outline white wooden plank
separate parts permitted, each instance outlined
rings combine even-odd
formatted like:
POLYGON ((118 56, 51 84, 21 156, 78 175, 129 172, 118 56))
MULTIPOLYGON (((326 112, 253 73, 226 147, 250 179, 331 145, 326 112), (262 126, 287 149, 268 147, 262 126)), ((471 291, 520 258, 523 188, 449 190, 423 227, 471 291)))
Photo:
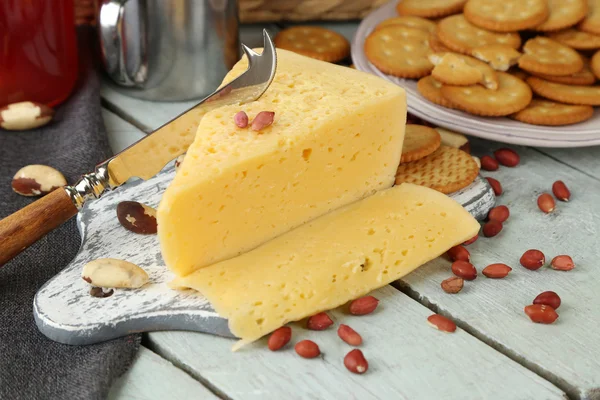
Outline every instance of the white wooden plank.
POLYGON ((552 157, 584 173, 589 175, 595 179, 600 180, 600 164, 598 161, 600 158, 600 146, 592 146, 594 147, 567 149, 558 149, 540 148, 539 151, 552 157))
POLYGON ((343 366, 343 356, 352 349, 337 337, 335 328, 319 332, 309 331, 294 324, 292 342, 283 350, 274 353, 268 350, 264 339, 236 353, 231 352, 232 340, 197 333, 165 332, 150 333, 148 337, 151 348, 197 378, 207 382, 230 399, 430 399, 550 399, 563 398, 563 393, 548 382, 461 330, 449 335, 431 328, 425 321, 431 311, 389 286, 373 293, 380 299, 380 307, 371 315, 358 317, 347 315, 338 310, 330 313, 335 322, 348 324, 363 336, 364 343, 361 347, 369 363, 369 372, 360 376, 352 374, 343 366), (323 355, 317 359, 307 360, 296 355, 292 345, 302 339, 312 339, 320 345, 323 355))
POLYGON ((166 360, 144 347, 141 347, 131 367, 110 389, 108 400, 160 400, 167 399, 171 400, 195 398, 200 400, 209 399, 219 399, 214 394, 201 384, 166 360))
MULTIPOLYGON (((469 331, 559 386, 574 398, 589 399, 600 399, 600 370, 598 324, 600 317, 599 277, 597 266, 600 255, 600 249, 597 245, 600 222, 600 183, 531 149, 519 148, 522 163, 516 168, 502 168, 498 171, 484 174, 497 178, 502 184, 505 191, 497 203, 509 206, 511 215, 500 235, 493 238, 481 238, 469 247, 473 262, 479 271, 491 263, 503 262, 513 267, 513 271, 505 280, 492 280, 480 275, 474 282, 467 282, 465 289, 457 295, 449 295, 440 290, 440 282, 450 276, 449 262, 438 259, 412 273, 403 280, 417 298, 436 307, 444 314, 454 317, 469 331), (563 304, 558 310, 560 317, 554 325, 541 325, 532 323, 523 312, 524 306, 529 305, 538 293, 552 289, 562 298, 563 304), (519 257, 529 248, 537 248, 544 252, 548 261, 555 255, 568 254, 574 258, 577 267, 569 272, 556 271, 546 267, 537 271, 529 271, 519 265, 519 257), (536 201, 539 192, 550 192, 552 183, 559 178, 566 182, 572 190, 572 200, 568 203, 558 202, 555 213, 546 215, 537 208, 536 201)), ((491 150, 503 145, 474 139, 473 146, 475 155, 491 154, 491 150)))

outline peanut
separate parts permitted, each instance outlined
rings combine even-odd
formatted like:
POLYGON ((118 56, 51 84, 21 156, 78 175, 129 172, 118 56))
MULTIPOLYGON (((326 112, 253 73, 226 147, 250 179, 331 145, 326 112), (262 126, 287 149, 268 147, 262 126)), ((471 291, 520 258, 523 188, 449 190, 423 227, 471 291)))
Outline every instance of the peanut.
POLYGON ((362 338, 360 334, 359 334, 353 329, 347 325, 341 323, 337 332, 339 337, 345 342, 353 346, 358 346, 362 344, 362 338))
POLYGON ((274 112, 266 111, 260 111, 255 117, 251 125, 251 129, 255 131, 259 131, 269 126, 273 123, 274 119, 274 112))
POLYGON ((534 323, 551 324, 559 317, 554 308, 547 305, 539 304, 535 304, 524 307, 524 311, 534 323))
POLYGON ((494 171, 498 170, 499 166, 498 161, 497 161, 489 155, 485 155, 480 158, 481 166, 481 168, 487 171, 494 171))
POLYGON ((441 286, 443 290, 447 293, 451 294, 455 294, 461 291, 463 287, 464 283, 464 282, 463 278, 456 276, 454 276, 442 281, 441 286))
POLYGON ((493 207, 488 214, 488 219, 497 221, 501 223, 503 223, 509 218, 510 214, 508 207, 504 205, 500 205, 500 206, 493 207))
POLYGON ((525 252, 520 258, 520 262, 522 266, 530 270, 536 270, 542 267, 545 263, 545 258, 544 254, 540 251, 535 249, 530 249, 525 252))
POLYGON ((485 179, 486 179, 492 188, 496 196, 498 196, 502 194, 503 190, 501 185, 499 181, 495 179, 490 177, 486 177, 485 179))
POLYGON ((486 277, 494 279, 500 279, 506 277, 512 270, 512 268, 505 264, 500 263, 496 263, 487 266, 482 272, 486 277))
POLYGON ((539 209, 545 213, 551 213, 555 208, 555 202, 554 198, 549 194, 547 193, 543 193, 538 197, 537 202, 539 209))
POLYGON ((503 227, 502 223, 498 221, 494 220, 491 220, 484 224, 484 225, 482 229, 484 236, 489 237, 493 237, 500 233, 502 231, 503 227))
POLYGON ((364 315, 369 314, 377 308, 379 300, 372 296, 366 296, 355 300, 351 302, 349 308, 349 312, 354 315, 364 315))
POLYGON ((552 186, 552 191, 555 197, 559 200, 567 202, 570 200, 571 193, 563 181, 559 180, 555 182, 554 182, 552 186))
POLYGON ((237 127, 242 128, 242 129, 247 127, 248 125, 248 118, 247 114, 243 111, 240 111, 234 115, 234 123, 235 123, 237 127))
POLYGON ((297 354, 304 358, 314 358, 320 355, 320 350, 318 345, 314 342, 310 340, 302 340, 295 345, 295 350, 297 354))
POLYGON ((429 325, 441 331, 450 333, 455 332, 456 328, 456 324, 451 320, 441 315, 437 314, 433 314, 427 318, 429 325))
POLYGON ((279 328, 273 332, 270 336, 268 340, 268 348, 272 351, 276 351, 280 349, 286 345, 291 339, 292 331, 290 327, 284 327, 279 328))
POLYGON ((546 291, 541 293, 533 300, 533 304, 540 304, 549 306, 556 310, 560 307, 561 303, 561 299, 555 292, 551 291, 546 291))
POLYGON ((451 248, 447 251, 448 256, 449 256, 451 261, 455 261, 459 260, 464 261, 470 261, 470 254, 468 250, 464 247, 460 245, 458 245, 451 248))
POLYGON ((554 257, 551 262, 551 267, 556 270, 567 271, 571 270, 575 268, 575 265, 571 257, 567 255, 560 255, 555 257, 554 257))
POLYGON ((520 161, 520 157, 514 150, 507 148, 501 148, 494 152, 495 157, 501 165, 509 167, 514 167, 518 165, 520 161))
POLYGON ((361 374, 365 373, 368 369, 368 363, 363 354, 361 350, 357 349, 354 349, 347 354, 344 358, 344 364, 348 370, 352 372, 357 374, 361 374))
POLYGON ((469 245, 473 243, 478 239, 478 235, 475 235, 475 236, 468 240, 463 243, 463 246, 465 246, 469 245))
POLYGON ((477 271, 474 266, 470 263, 465 261, 455 261, 451 267, 452 272, 457 276, 466 280, 472 280, 476 279, 477 275, 477 271))
POLYGON ((310 317, 307 322, 307 329, 312 330, 325 330, 334 323, 329 316, 325 312, 321 312, 310 317))

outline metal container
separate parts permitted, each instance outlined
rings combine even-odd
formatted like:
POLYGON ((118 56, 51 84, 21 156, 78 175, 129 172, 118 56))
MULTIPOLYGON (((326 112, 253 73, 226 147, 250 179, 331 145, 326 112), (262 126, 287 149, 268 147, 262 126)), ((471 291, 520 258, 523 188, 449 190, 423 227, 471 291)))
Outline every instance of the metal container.
POLYGON ((118 90, 130 96, 157 101, 184 101, 203 97, 215 90, 227 72, 239 58, 240 53, 237 8, 237 0, 101 0, 98 25, 102 57, 107 74, 118 84, 118 90))

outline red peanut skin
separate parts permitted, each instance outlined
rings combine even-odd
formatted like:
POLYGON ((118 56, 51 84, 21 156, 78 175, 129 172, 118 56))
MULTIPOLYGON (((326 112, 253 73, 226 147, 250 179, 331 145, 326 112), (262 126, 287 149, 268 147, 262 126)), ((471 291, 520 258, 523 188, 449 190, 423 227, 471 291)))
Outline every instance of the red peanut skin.
POLYGON ((307 322, 307 328, 310 330, 325 330, 334 323, 329 316, 325 312, 321 312, 310 317, 307 322))
POLYGON ((484 224, 484 225, 482 229, 484 236, 489 237, 493 237, 497 235, 501 232, 503 228, 503 224, 500 222, 495 220, 491 220, 484 224))
POLYGON ((290 327, 281 327, 274 331, 270 336, 268 340, 268 348, 272 351, 276 351, 280 349, 286 345, 291 339, 292 331, 290 327))
POLYGON ((364 315, 369 314, 377 308, 379 300, 372 296, 366 296, 355 300, 351 302, 349 308, 349 312, 354 315, 364 315))
POLYGON ((318 346, 315 342, 308 340, 304 340, 299 342, 295 346, 295 350, 297 354, 304 358, 314 358, 320 355, 320 350, 318 346))
POLYGON ((555 292, 551 291, 541 292, 533 301, 533 304, 538 304, 547 305, 551 307, 555 310, 559 308, 561 304, 561 300, 559 296, 555 292))
POLYGON ((490 177, 486 177, 485 179, 486 179, 494 191, 495 195, 498 196, 502 194, 503 193, 503 189, 502 186, 499 181, 495 179, 490 177))
POLYGON ((524 307, 524 311, 534 323, 550 324, 554 322, 558 319, 558 315, 555 310, 551 307, 546 305, 538 304, 535 304, 524 307))
POLYGON ((456 328, 456 324, 451 320, 441 315, 437 314, 432 314, 434 315, 429 316, 427 320, 429 324, 439 330, 450 333, 455 332, 456 328))
POLYGON ((490 171, 494 171, 498 170, 499 166, 499 164, 495 159, 488 155, 485 155, 480 158, 481 167, 483 170, 490 171))
POLYGON ((365 373, 368 369, 368 363, 363 354, 361 350, 355 349, 349 352, 344 358, 344 364, 348 370, 352 372, 357 374, 361 374, 365 373))
POLYGON ((354 346, 358 346, 362 344, 362 338, 360 334, 359 334, 353 329, 349 326, 344 324, 340 324, 338 331, 338 335, 342 340, 350 345, 354 346))
POLYGON ((495 157, 501 165, 509 167, 513 167, 517 166, 520 162, 520 157, 514 150, 507 148, 502 148, 495 151, 494 154, 495 157))
POLYGON ((520 258, 520 262, 522 266, 530 270, 536 270, 542 267, 545 263, 545 258, 544 254, 540 251, 535 249, 530 249, 525 252, 520 258))
POLYGON ((451 267, 452 272, 457 276, 462 278, 466 280, 474 280, 477 276, 477 271, 474 266, 470 263, 465 261, 459 261, 454 262, 451 267))

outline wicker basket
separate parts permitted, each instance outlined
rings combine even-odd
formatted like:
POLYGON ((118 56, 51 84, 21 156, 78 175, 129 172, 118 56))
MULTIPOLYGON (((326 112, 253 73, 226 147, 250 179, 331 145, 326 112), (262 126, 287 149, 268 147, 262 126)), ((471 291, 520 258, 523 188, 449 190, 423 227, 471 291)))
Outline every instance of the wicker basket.
MULTIPOLYGON (((272 22, 285 21, 349 20, 362 18, 374 9, 385 3, 389 0, 238 0, 241 23, 272 22)), ((75 12, 77 25, 88 24, 95 25, 95 21, 97 5, 97 0, 75 0, 75 12)))
POLYGON ((361 19, 374 9, 388 2, 390 0, 239 0, 239 10, 241 22, 251 23, 256 22, 295 21, 340 20, 344 20, 361 19))

